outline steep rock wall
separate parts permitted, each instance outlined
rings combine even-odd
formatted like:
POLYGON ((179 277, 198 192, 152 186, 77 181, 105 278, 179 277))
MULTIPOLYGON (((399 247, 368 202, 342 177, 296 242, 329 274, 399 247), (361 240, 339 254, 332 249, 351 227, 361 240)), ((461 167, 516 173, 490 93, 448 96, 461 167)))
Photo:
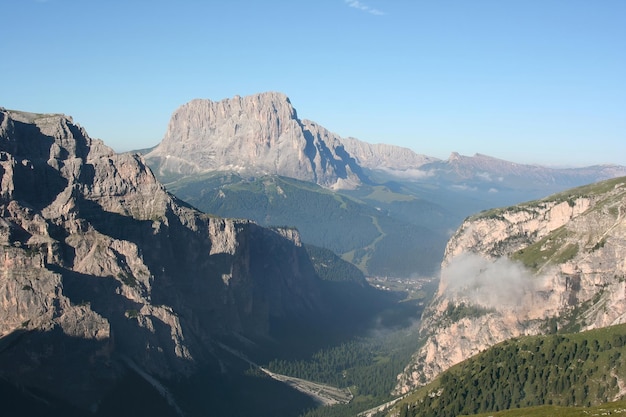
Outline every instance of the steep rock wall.
POLYGON ((576 189, 538 201, 507 208, 488 211, 467 219, 447 244, 438 293, 424 315, 421 331, 427 339, 425 344, 414 356, 412 361, 398 378, 397 393, 402 393, 430 381, 447 368, 501 341, 518 336, 544 333, 562 330, 577 331, 626 322, 626 220, 626 179, 620 178, 576 189))
POLYGON ((320 283, 295 231, 267 230, 249 221, 212 218, 193 209, 168 194, 139 156, 114 152, 63 115, 43 115, 1 110, 0 118, 0 376, 13 383, 36 388, 84 407, 91 408, 122 373, 128 361, 149 374, 165 378, 190 374, 207 362, 214 361, 215 344, 224 336, 269 338, 273 318, 287 318, 297 320, 322 312, 326 307, 320 295, 320 283))
POLYGON ((329 187, 353 186, 361 182, 360 169, 345 151, 337 136, 312 122, 300 120, 287 97, 283 94, 270 92, 244 97, 236 97, 217 102, 197 99, 182 106, 174 112, 163 140, 157 147, 146 155, 148 162, 164 176, 175 174, 195 174, 207 171, 234 171, 251 175, 276 174, 313 182, 329 187))

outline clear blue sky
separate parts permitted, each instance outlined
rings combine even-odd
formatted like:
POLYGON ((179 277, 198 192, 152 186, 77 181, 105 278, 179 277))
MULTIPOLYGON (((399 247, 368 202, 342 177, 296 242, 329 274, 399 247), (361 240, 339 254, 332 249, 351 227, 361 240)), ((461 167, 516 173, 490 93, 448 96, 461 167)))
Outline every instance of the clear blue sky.
POLYGON ((65 113, 118 152, 156 145, 162 138, 173 110, 193 98, 221 99, 267 91, 281 91, 289 96, 300 117, 314 120, 337 134, 356 137, 367 142, 397 144, 431 156, 446 158, 452 150, 467 155, 482 153, 517 162, 576 166, 600 163, 626 164, 626 0, 289 0, 176 0, 0 0, 2 39, 0 106, 24 111, 65 113))

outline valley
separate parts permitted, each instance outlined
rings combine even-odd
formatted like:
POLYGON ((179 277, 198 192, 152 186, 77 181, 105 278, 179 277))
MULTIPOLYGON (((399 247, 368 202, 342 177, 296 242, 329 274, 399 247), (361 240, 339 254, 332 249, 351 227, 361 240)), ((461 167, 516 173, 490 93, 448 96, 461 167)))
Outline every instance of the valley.
POLYGON ((333 386, 273 372, 253 362, 242 353, 220 343, 220 348, 249 364, 250 368, 247 373, 253 376, 263 376, 265 375, 274 380, 279 381, 296 390, 310 397, 317 403, 322 406, 329 406, 337 404, 347 404, 354 398, 349 388, 345 389, 337 388, 333 386))
POLYGON ((416 277, 437 275, 447 241, 465 218, 483 210, 512 205, 539 198, 577 186, 626 175, 626 167, 607 165, 565 169, 518 164, 479 154, 468 156, 452 153, 447 160, 440 160, 397 146, 365 143, 354 138, 343 138, 312 121, 300 118, 293 104, 283 93, 269 92, 214 102, 210 100, 194 100, 181 106, 173 114, 163 139, 157 146, 143 151, 146 163, 170 192, 204 212, 220 216, 251 219, 263 226, 286 226, 298 228, 305 243, 328 248, 360 268, 367 276, 416 277))
POLYGON ((144 411, 155 416, 251 415, 260 416, 345 417, 376 410, 373 414, 395 416, 431 415, 444 417, 537 406, 592 407, 624 397, 626 344, 625 255, 626 167, 602 166, 566 170, 516 164, 478 154, 470 158, 454 153, 445 162, 393 146, 376 146, 340 137, 313 122, 299 118, 287 97, 276 92, 218 102, 194 100, 175 112, 162 143, 143 152, 117 154, 66 116, 4 110, 0 111, 0 252, 0 398, 9 410, 26 415, 135 415, 144 411))
POLYGON ((328 385, 317 383, 302 379, 274 373, 264 368, 260 368, 261 371, 267 374, 271 378, 283 382, 297 390, 302 392, 309 396, 313 397, 317 401, 323 406, 331 406, 337 404, 348 404, 354 398, 349 389, 341 389, 328 385))
POLYGON ((438 281, 435 277, 415 278, 372 277, 368 277, 367 280, 370 285, 378 289, 385 291, 390 291, 402 293, 406 293, 406 299, 418 299, 421 303, 425 303, 429 302, 436 291, 438 281))

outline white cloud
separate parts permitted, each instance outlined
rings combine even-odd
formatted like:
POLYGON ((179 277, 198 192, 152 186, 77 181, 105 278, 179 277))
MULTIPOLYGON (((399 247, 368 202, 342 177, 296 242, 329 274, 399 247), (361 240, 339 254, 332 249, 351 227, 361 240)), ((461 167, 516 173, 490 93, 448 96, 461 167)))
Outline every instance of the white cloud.
POLYGON ((478 188, 476 187, 470 186, 466 184, 454 184, 449 187, 456 190, 465 191, 469 191, 473 192, 478 191, 478 188))
POLYGON ((369 13, 373 15, 384 15, 385 13, 377 9, 371 7, 357 0, 344 0, 346 4, 350 7, 369 13))
POLYGON ((418 180, 434 176, 434 171, 425 171, 417 169, 411 168, 403 170, 399 170, 385 167, 381 167, 380 170, 384 172, 397 178, 400 178, 408 180, 418 180))
POLYGON ((519 263, 511 261, 505 257, 494 260, 488 260, 476 254, 465 253, 454 258, 441 272, 441 280, 447 293, 467 300, 474 304, 489 308, 519 308, 528 307, 532 298, 532 293, 535 288, 537 279, 519 263))
POLYGON ((476 177, 485 181, 490 182, 492 181, 491 175, 487 172, 484 172, 476 174, 476 177))

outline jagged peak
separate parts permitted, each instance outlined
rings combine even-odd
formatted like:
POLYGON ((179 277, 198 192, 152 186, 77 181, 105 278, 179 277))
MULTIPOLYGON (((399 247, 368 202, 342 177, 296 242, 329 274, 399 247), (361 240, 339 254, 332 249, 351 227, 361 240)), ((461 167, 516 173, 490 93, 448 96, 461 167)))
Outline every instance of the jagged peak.
POLYGON ((24 153, 34 157, 50 159, 65 159, 75 157, 86 158, 88 154, 92 157, 111 155, 115 153, 113 149, 107 146, 100 140, 90 138, 82 126, 75 124, 72 117, 59 113, 38 113, 4 109, 0 113, 0 138, 3 138, 2 149, 11 153, 24 153))
POLYGON ((447 162, 468 161, 476 160, 487 161, 491 161, 499 163, 517 164, 506 160, 481 153, 476 153, 472 156, 463 155, 457 152, 451 152, 447 162))
POLYGON ((64 122, 72 124, 74 123, 72 117, 61 113, 39 113, 8 109, 0 107, 0 111, 6 114, 12 119, 23 123, 40 125, 42 124, 54 122, 64 122))
POLYGON ((254 112, 259 112, 264 109, 271 108, 280 113, 280 117, 286 115, 291 119, 297 119, 297 114, 289 98, 285 93, 269 91, 246 96, 235 95, 233 98, 227 98, 217 101, 209 99, 196 98, 181 106, 176 110, 174 114, 191 109, 206 107, 218 107, 222 109, 234 109, 239 111, 254 112))
POLYGON ((461 157, 461 155, 457 152, 451 152, 451 153, 448 159, 449 162, 455 161, 460 159, 461 157))

